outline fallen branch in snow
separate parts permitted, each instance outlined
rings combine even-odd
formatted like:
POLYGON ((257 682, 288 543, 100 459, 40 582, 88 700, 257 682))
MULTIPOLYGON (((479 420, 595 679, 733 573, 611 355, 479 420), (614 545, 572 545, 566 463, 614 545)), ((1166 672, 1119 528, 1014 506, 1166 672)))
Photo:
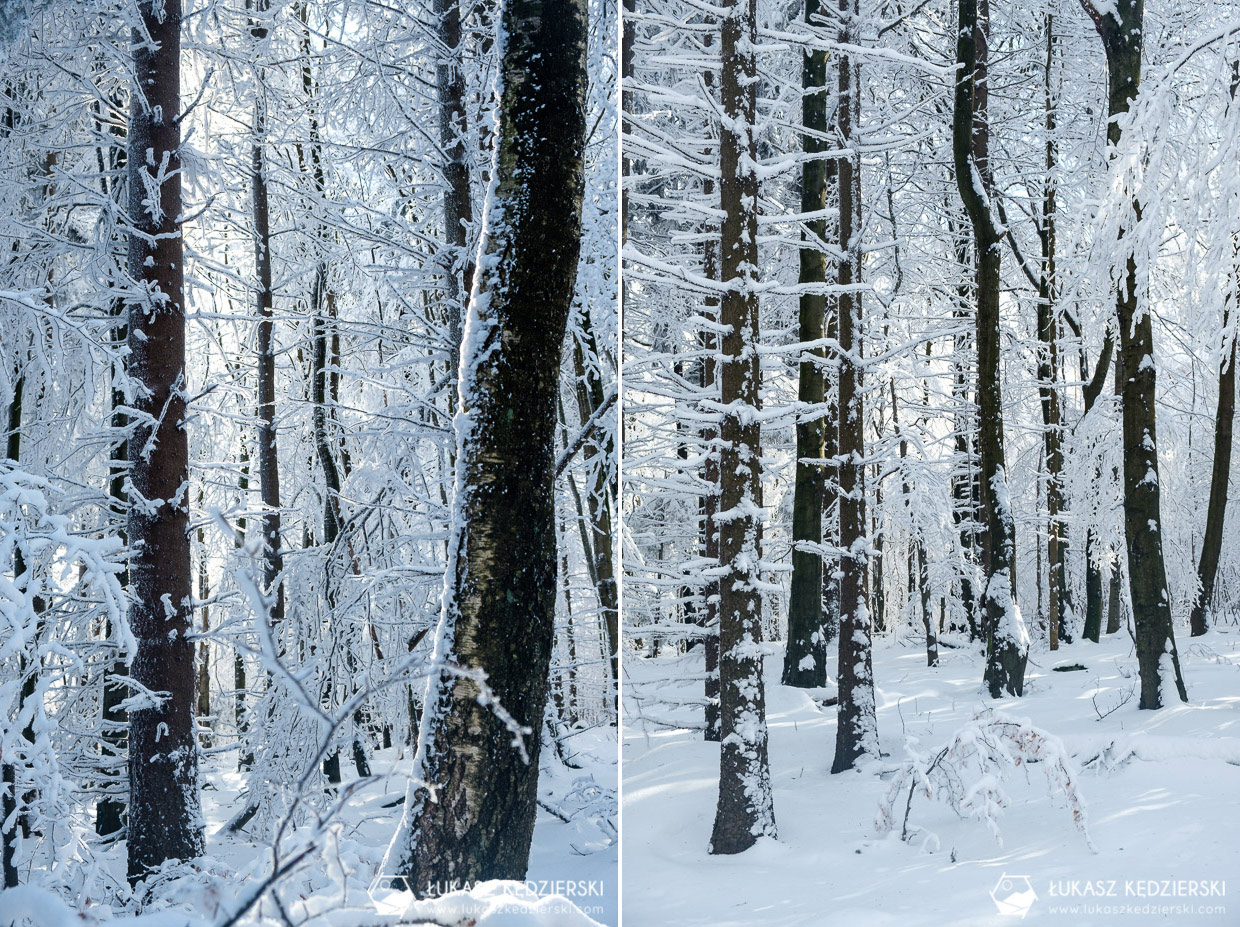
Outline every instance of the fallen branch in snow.
POLYGON ((1009 801, 1000 784, 1016 769, 1037 763, 1045 775, 1050 795, 1062 795, 1089 849, 1096 852, 1087 829, 1085 803, 1075 786, 1070 758, 1059 739, 1023 720, 1010 719, 987 708, 954 734, 950 742, 929 758, 915 750, 916 739, 910 737, 905 745, 910 758, 898 771, 880 807, 876 827, 881 835, 896 829, 897 805, 903 797, 901 839, 908 841, 912 835, 909 822, 914 795, 919 791, 927 798, 943 800, 962 818, 984 821, 999 845, 1003 845, 997 819, 1009 801))

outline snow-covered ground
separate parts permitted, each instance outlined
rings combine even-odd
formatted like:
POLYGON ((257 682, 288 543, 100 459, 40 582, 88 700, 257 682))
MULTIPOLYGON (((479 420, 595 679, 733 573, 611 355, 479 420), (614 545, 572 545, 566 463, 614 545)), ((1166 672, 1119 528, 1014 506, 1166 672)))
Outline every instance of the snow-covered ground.
POLYGON ((780 686, 781 645, 767 645, 766 668, 770 753, 779 836, 734 857, 712 857, 707 851, 717 794, 719 746, 703 742, 701 733, 663 725, 700 721, 701 682, 669 684, 668 679, 702 671, 696 656, 626 660, 626 716, 623 746, 624 918, 626 927, 705 925, 754 927, 1014 924, 1019 917, 1001 913, 991 893, 1025 911, 1024 924, 1240 924, 1240 635, 1233 630, 1178 640, 1192 702, 1154 712, 1137 710, 1136 658, 1130 637, 1123 631, 1097 645, 1081 642, 1031 656, 1025 698, 995 701, 981 688, 981 657, 967 650, 943 647, 939 668, 928 669, 920 640, 877 640, 874 655, 882 759, 854 772, 829 774, 836 727, 836 709, 815 702, 828 694, 780 686), (1098 852, 1091 851, 1061 799, 1050 797, 1042 771, 1023 764, 1003 786, 1011 802, 999 819, 1001 847, 983 822, 961 819, 946 805, 915 795, 910 815, 918 837, 901 841, 902 802, 894 833, 879 835, 875 818, 895 770, 906 758, 906 738, 915 736, 919 753, 937 751, 979 711, 990 707, 1060 737, 1076 771, 1073 780, 1088 806, 1087 827, 1098 852), (1053 672, 1077 663, 1084 671, 1053 672))
MULTIPOLYGON (((399 749, 379 751, 371 760, 377 781, 360 789, 336 818, 331 837, 299 869, 279 883, 279 898, 292 924, 307 927, 376 927, 396 921, 462 927, 586 927, 618 924, 618 846, 606 820, 615 818, 616 770, 616 728, 598 727, 565 738, 565 757, 580 768, 566 767, 546 745, 539 789, 540 807, 526 883, 493 882, 393 911, 375 905, 371 892, 399 817, 411 759, 399 749)), ((223 753, 203 764, 203 813, 206 820, 207 850, 204 858, 152 890, 153 901, 140 910, 124 901, 125 845, 94 851, 89 872, 79 859, 68 861, 63 876, 70 886, 56 895, 36 888, 43 878, 32 878, 33 885, 2 894, 0 927, 28 923, 41 927, 89 927, 96 924, 132 924, 136 927, 205 927, 226 922, 240 898, 272 872, 271 849, 243 835, 225 834, 222 826, 240 810, 244 779, 237 773, 235 753, 223 753), (139 913, 135 921, 123 915, 139 913)), ((239 923, 246 925, 285 924, 270 894, 239 923)), ((285 839, 291 855, 296 851, 298 832, 285 839)))

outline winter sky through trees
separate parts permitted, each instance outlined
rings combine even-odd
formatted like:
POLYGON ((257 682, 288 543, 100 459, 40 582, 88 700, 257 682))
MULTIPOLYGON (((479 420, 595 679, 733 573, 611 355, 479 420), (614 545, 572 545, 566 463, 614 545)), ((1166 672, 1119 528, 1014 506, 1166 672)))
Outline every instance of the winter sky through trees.
POLYGON ((1130 0, 0 0, 0 880, 0 927, 252 927, 750 925, 1230 924, 1240 919, 1240 719, 1240 551, 1232 490, 1240 252, 1240 3, 1130 0))

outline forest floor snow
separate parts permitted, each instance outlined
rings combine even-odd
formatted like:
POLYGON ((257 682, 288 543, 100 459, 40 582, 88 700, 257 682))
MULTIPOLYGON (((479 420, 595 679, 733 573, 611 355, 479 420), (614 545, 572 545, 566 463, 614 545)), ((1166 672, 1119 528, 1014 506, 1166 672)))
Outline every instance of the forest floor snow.
MULTIPOLYGON (((372 756, 373 781, 361 787, 335 818, 330 839, 299 868, 279 882, 278 896, 289 921, 285 921, 269 893, 238 923, 247 927, 290 923, 303 927, 347 927, 421 923, 458 927, 584 927, 618 924, 618 847, 610 822, 614 822, 617 772, 615 727, 601 726, 565 737, 565 754, 579 769, 564 765, 545 744, 539 784, 539 802, 569 820, 565 821, 539 807, 526 882, 489 882, 409 906, 409 895, 395 908, 376 903, 372 892, 389 842, 399 822, 411 759, 409 750, 383 749, 372 756)), ((125 844, 95 851, 92 873, 71 873, 58 893, 37 886, 55 879, 39 873, 18 889, 0 893, 0 926, 67 927, 209 927, 227 922, 245 895, 271 872, 271 848, 245 834, 228 834, 224 826, 243 806, 244 777, 236 771, 236 753, 217 754, 204 762, 202 801, 207 843, 205 856, 152 889, 149 901, 140 909, 114 900, 124 892, 125 844)), ((285 844, 295 853, 299 831, 294 829, 285 844)), ((345 762, 345 788, 353 778, 351 766, 345 762)))
POLYGON ((819 702, 835 692, 780 686, 782 644, 766 645, 766 686, 770 760, 778 834, 733 857, 707 854, 717 795, 719 748, 679 725, 701 725, 700 649, 688 655, 626 660, 623 758, 623 910, 625 927, 709 925, 716 927, 824 927, 1034 925, 1240 924, 1240 634, 1234 628, 1178 641, 1191 702, 1153 711, 1138 710, 1136 654, 1125 630, 1096 644, 1083 641, 1031 655, 1024 698, 992 700, 981 685, 982 657, 961 641, 942 649, 938 668, 927 668, 923 642, 917 638, 879 640, 873 650, 881 757, 858 770, 831 776, 837 709, 819 702), (1092 852, 1061 799, 1049 796, 1045 778, 1025 763, 1003 785, 1010 802, 999 818, 1001 846, 982 822, 960 818, 948 806, 917 794, 909 818, 921 831, 912 841, 901 840, 902 796, 892 833, 880 834, 875 821, 895 770, 906 758, 906 738, 914 737, 923 756, 942 747, 979 712, 989 709, 1029 722, 1061 740, 1074 768, 1073 780, 1085 801, 1092 852), (1054 671, 1079 663, 1084 670, 1054 671), (675 681, 697 673, 697 682, 675 681))

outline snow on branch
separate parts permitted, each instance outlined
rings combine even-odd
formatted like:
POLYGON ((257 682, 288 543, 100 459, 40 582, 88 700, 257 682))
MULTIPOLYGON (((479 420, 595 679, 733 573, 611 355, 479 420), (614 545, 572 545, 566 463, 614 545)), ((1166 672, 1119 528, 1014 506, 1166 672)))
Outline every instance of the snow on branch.
MULTIPOLYGON (((907 760, 899 770, 879 808, 875 829, 883 835, 896 829, 898 820, 902 839, 907 841, 924 830, 910 823, 913 800, 918 793, 928 799, 945 802, 963 819, 984 822, 998 844, 1003 845, 998 819, 1010 801, 1001 784, 1017 770, 1035 765, 1043 772, 1051 799, 1061 796, 1087 846, 1096 853, 1087 828, 1085 801, 1075 786, 1075 770, 1061 740, 1021 719, 1014 719, 986 708, 974 715, 970 722, 956 732, 948 744, 931 755, 918 752, 916 738, 910 737, 906 743, 907 760)), ((926 839, 937 845, 937 837, 927 830, 926 839)))

